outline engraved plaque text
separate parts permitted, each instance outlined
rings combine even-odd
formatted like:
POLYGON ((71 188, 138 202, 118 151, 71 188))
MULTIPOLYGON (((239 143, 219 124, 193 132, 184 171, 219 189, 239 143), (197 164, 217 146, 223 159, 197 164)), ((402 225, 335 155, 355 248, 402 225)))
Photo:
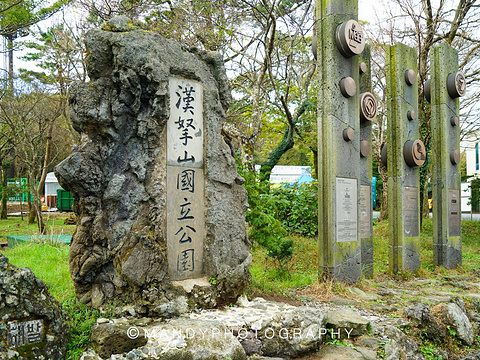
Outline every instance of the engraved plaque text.
POLYGON ((16 348, 31 344, 36 343, 42 342, 44 338, 44 325, 43 320, 30 320, 32 321, 16 322, 18 321, 8 322, 7 343, 10 348, 16 348))
POLYGON ((449 222, 449 236, 461 236, 461 216, 460 203, 461 205, 460 190, 448 190, 448 196, 449 204, 448 202, 449 222))
POLYGON ((357 209, 358 198, 357 191, 357 179, 340 178, 336 178, 336 242, 345 242, 358 241, 357 209))
POLYGON ((372 227, 371 226, 372 219, 371 218, 371 187, 367 185, 361 185, 360 188, 360 238, 364 239, 367 238, 371 238, 372 235, 371 232, 372 227))
POLYGON ((404 187, 403 198, 403 204, 404 212, 403 210, 404 220, 404 237, 415 237, 419 236, 419 203, 418 205, 419 198, 418 187, 404 187))

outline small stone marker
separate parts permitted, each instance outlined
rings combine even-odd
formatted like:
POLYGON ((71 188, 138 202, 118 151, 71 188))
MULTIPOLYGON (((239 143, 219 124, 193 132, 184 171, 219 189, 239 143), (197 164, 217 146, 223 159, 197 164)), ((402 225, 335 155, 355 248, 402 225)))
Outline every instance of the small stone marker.
POLYGON ((432 110, 432 180, 434 247, 434 264, 450 269, 461 266, 462 262, 460 188, 461 183, 460 156, 459 97, 466 94, 466 83, 464 75, 458 71, 458 54, 454 49, 444 43, 433 48, 430 56, 431 68, 430 94, 432 110))
POLYGON ((5 256, 0 253, 0 293, 3 294, 0 309, 0 359, 44 359, 59 360, 64 359, 66 353, 69 334, 68 317, 59 304, 48 291, 44 283, 36 277, 29 268, 18 268, 10 264, 5 256))
POLYGON ((18 322, 16 321, 12 322, 8 322, 7 343, 8 346, 13 349, 27 345, 38 343, 41 343, 44 339, 44 325, 43 320, 33 320, 29 321, 18 322))
POLYGON ((418 120, 412 115, 418 111, 418 84, 416 80, 417 68, 417 54, 416 50, 399 43, 394 46, 387 47, 387 91, 388 141, 387 145, 388 163, 388 210, 390 239, 391 243, 389 249, 390 269, 393 274, 405 271, 414 272, 420 268, 420 210, 419 187, 419 167, 424 163, 426 158, 425 148, 419 138, 419 131, 418 120))
MULTIPOLYGON (((357 19, 358 5, 357 0, 317 0, 317 14, 321 37, 317 38, 319 88, 318 105, 319 176, 319 262, 321 277, 325 273, 340 281, 355 282, 360 279, 362 272, 361 244, 359 234, 359 198, 361 193, 359 157, 361 153, 360 100, 360 65, 359 56, 365 48, 365 35, 357 19)), ((367 116, 371 116, 371 109, 368 105, 366 109, 367 116)), ((363 154, 368 153, 364 143, 363 154)))

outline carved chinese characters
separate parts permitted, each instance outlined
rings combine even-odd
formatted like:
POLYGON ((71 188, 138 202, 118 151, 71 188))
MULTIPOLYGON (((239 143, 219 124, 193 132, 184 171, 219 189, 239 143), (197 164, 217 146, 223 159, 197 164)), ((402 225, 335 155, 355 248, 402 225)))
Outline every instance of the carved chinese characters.
POLYGON ((38 343, 42 342, 44 338, 44 325, 43 320, 31 320, 33 321, 13 322, 9 322, 8 324, 7 343, 10 348, 16 348, 31 344, 38 343))
POLYGON ((348 20, 337 27, 335 36, 335 40, 338 48, 342 55, 348 58, 357 55, 361 54, 364 49, 365 45, 365 37, 361 25, 355 20, 348 20))
POLYGON ((169 271, 172 280, 180 280, 201 277, 203 270, 203 242, 205 230, 204 206, 203 133, 203 87, 201 83, 177 78, 169 78, 170 116, 167 125, 167 247, 169 271))

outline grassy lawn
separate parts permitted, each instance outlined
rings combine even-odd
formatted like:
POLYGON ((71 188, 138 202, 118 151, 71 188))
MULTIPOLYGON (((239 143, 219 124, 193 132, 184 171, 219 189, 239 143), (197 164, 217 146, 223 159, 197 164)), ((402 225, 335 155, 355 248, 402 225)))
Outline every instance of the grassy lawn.
MULTIPOLYGON (((0 241, 6 241, 6 236, 13 235, 35 235, 39 234, 37 224, 28 224, 27 218, 25 215, 23 220, 19 217, 10 217, 6 220, 0 220, 0 241)), ((45 216, 44 220, 46 227, 46 234, 49 235, 53 234, 56 235, 69 235, 74 233, 76 225, 64 225, 64 217, 53 216, 51 217, 45 216)))
MULTIPOLYGON (((253 255, 253 262, 251 268, 252 280, 248 290, 250 294, 282 295, 290 297, 295 297, 299 288, 304 288, 303 294, 311 292, 329 296, 342 293, 346 288, 340 284, 320 284, 320 289, 318 288, 317 247, 317 239, 298 236, 293 236, 295 248, 294 255, 288 266, 283 269, 279 267, 270 259, 266 258, 266 251, 259 246, 254 246, 252 251, 253 255)), ((421 254, 422 266, 415 276, 425 278, 434 278, 447 275, 461 275, 467 273, 473 273, 480 263, 480 222, 466 220, 462 221, 463 264, 460 268, 453 270, 447 270, 441 267, 435 267, 433 263, 433 230, 432 219, 424 219, 422 226, 421 239, 421 254)), ((389 246, 388 227, 388 221, 374 223, 373 241, 374 245, 374 281, 380 281, 395 278, 389 274, 389 259, 388 250, 389 246)), ((407 280, 415 275, 404 274, 396 277, 400 280, 407 280)), ((358 286, 364 285, 362 280, 358 286)), ((372 285, 370 280, 366 286, 372 285)))

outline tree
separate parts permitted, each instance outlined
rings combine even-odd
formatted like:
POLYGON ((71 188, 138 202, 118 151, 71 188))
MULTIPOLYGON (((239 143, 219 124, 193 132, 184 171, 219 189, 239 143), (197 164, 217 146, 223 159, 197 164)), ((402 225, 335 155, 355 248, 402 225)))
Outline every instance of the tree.
POLYGON ((243 162, 249 164, 253 169, 254 153, 258 151, 257 143, 261 136, 263 125, 281 120, 285 123, 282 138, 263 163, 262 178, 268 178, 270 171, 284 153, 293 147, 298 121, 310 106, 308 90, 315 66, 311 59, 312 55, 305 35, 313 25, 311 1, 288 2, 282 1, 264 1, 254 4, 246 1, 242 1, 247 7, 246 17, 245 21, 253 31, 243 33, 229 49, 230 54, 228 67, 236 75, 232 83, 235 92, 243 97, 236 102, 241 106, 234 106, 224 130, 228 137, 235 139, 242 150, 243 162))
POLYGON ((19 166, 24 168, 33 200, 30 210, 29 222, 32 223, 36 218, 40 232, 44 232, 45 228, 41 211, 41 194, 43 190, 47 171, 51 163, 54 144, 53 138, 54 124, 62 115, 61 99, 40 88, 14 93, 8 91, 0 101, 0 126, 10 134, 19 166))
POLYGON ((4 0, 0 13, 0 35, 7 39, 7 50, 9 54, 9 63, 8 68, 10 84, 10 88, 13 89, 13 62, 14 40, 19 37, 24 36, 28 33, 28 28, 33 25, 49 17, 55 13, 70 0, 57 0, 52 5, 50 0, 4 0))

